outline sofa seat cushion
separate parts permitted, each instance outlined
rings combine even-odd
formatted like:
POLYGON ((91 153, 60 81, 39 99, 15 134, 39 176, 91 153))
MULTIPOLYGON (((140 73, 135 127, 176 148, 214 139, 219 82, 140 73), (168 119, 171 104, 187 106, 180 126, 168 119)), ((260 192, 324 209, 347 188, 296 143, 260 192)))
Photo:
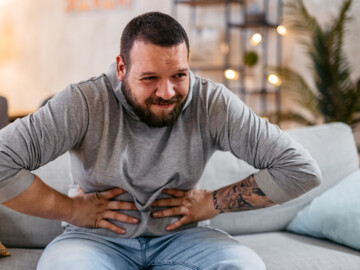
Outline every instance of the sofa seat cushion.
POLYGON ((3 270, 27 270, 36 269, 37 263, 43 251, 43 249, 26 249, 10 248, 9 250, 11 254, 11 256, 2 258, 0 260, 0 269, 3 270))
POLYGON ((360 269, 360 252, 334 243, 329 241, 294 234, 286 232, 275 232, 271 233, 266 233, 234 236, 240 243, 253 249, 263 260, 268 270, 325 270, 356 270, 360 269))

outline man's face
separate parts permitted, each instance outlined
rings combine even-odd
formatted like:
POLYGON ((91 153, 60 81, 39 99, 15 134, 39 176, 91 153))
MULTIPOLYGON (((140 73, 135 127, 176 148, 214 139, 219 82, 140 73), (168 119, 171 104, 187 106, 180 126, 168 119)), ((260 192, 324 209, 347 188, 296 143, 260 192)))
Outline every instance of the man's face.
POLYGON ((178 117, 184 105, 189 89, 189 69, 187 55, 187 48, 185 42, 171 47, 164 47, 141 41, 135 41, 130 52, 130 57, 131 63, 130 70, 124 63, 120 56, 117 57, 117 77, 122 83, 122 90, 128 102, 143 122, 152 127, 160 127, 172 125, 178 117))

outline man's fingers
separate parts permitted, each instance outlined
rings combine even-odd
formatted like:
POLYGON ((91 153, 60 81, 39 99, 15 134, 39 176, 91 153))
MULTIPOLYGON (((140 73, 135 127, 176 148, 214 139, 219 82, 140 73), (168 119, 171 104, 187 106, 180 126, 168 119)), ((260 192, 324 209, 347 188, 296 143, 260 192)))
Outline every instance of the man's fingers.
POLYGON ((121 213, 118 213, 114 211, 107 211, 101 216, 105 219, 109 219, 116 220, 122 222, 133 224, 137 224, 138 223, 138 219, 121 213))
POLYGON ((166 225, 166 229, 167 231, 171 231, 175 230, 180 227, 186 224, 190 223, 190 222, 187 217, 183 216, 185 217, 183 217, 174 223, 167 226, 166 225))
POLYGON ((172 206, 176 206, 181 205, 183 200, 179 198, 166 198, 168 199, 163 199, 155 200, 152 204, 153 207, 157 207, 172 206))
POLYGON ((185 207, 175 207, 171 208, 155 212, 152 215, 155 217, 167 217, 180 215, 184 215, 188 214, 186 213, 187 211, 185 207))
POLYGON ((107 205, 107 208, 113 210, 138 210, 135 204, 136 203, 131 202, 121 201, 109 201, 107 205))
POLYGON ((126 230, 113 224, 110 222, 104 219, 102 219, 96 224, 96 228, 104 228, 112 231, 119 234, 125 234, 126 232, 126 230))
POLYGON ((108 200, 113 198, 117 196, 126 192, 124 189, 120 188, 114 188, 106 191, 98 192, 96 193, 96 197, 99 199, 104 199, 108 200))
POLYGON ((165 189, 161 192, 163 193, 171 195, 175 197, 184 197, 187 193, 186 191, 175 189, 165 189))

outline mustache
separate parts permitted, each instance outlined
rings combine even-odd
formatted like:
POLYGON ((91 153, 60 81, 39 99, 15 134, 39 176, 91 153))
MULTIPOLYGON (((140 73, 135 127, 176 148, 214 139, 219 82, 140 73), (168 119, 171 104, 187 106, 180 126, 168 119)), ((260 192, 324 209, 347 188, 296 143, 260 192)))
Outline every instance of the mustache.
POLYGON ((179 96, 175 96, 168 100, 167 100, 160 98, 149 98, 147 101, 148 104, 161 105, 168 105, 176 103, 179 103, 182 99, 183 98, 182 95, 177 95, 179 96))

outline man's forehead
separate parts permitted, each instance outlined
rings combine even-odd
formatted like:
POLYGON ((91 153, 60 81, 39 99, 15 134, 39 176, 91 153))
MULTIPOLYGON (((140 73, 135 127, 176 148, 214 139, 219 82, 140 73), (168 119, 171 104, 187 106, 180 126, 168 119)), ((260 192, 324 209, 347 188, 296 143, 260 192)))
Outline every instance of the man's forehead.
POLYGON ((136 73, 140 73, 143 75, 151 75, 155 73, 160 69, 169 71, 174 72, 187 72, 189 68, 188 63, 186 44, 185 43, 167 47, 157 45, 150 43, 146 43, 142 41, 136 41, 130 53, 131 63, 132 66, 136 66, 136 73))

